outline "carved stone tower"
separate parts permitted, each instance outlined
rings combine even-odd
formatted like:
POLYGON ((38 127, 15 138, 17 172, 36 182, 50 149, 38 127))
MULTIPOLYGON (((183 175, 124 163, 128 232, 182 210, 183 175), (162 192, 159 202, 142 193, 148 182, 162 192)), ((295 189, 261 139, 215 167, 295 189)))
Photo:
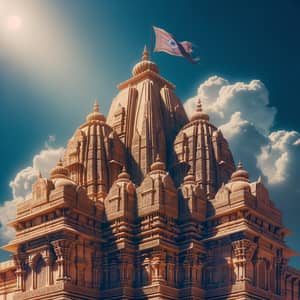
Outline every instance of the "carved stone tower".
POLYGON ((197 109, 189 120, 181 103, 174 92, 175 86, 160 76, 158 66, 150 60, 145 47, 141 61, 133 67, 132 77, 118 86, 119 91, 112 103, 107 119, 99 111, 99 105, 95 103, 93 112, 87 116, 86 122, 77 129, 69 141, 63 158, 52 171, 49 180, 40 175, 32 189, 32 197, 18 204, 16 219, 9 224, 16 229, 16 238, 3 248, 13 253, 13 260, 0 264, 0 299, 125 299, 183 299, 187 300, 222 299, 257 299, 292 300, 299 299, 300 272, 287 266, 288 260, 294 253, 285 245, 284 238, 290 232, 282 226, 281 213, 273 204, 261 179, 251 183, 248 174, 240 162, 236 170, 227 141, 202 109, 200 99, 197 104, 197 109))

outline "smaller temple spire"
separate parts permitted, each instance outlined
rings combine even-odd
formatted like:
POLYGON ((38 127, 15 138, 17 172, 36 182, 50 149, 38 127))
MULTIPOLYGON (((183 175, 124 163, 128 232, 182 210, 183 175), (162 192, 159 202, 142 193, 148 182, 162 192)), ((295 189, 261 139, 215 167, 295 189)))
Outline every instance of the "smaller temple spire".
POLYGON ((146 45, 145 45, 143 50, 142 61, 149 60, 149 56, 148 51, 146 45))

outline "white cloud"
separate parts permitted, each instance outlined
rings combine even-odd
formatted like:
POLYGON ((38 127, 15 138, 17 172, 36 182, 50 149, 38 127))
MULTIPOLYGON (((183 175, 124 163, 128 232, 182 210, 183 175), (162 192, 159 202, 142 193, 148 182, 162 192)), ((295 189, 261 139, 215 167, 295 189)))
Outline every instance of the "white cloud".
POLYGON ((13 229, 6 226, 7 222, 11 220, 15 217, 16 204, 21 201, 23 201, 26 197, 30 196, 31 190, 32 185, 35 181, 39 172, 41 172, 44 177, 49 177, 50 171, 57 163, 62 156, 65 148, 51 148, 47 147, 49 148, 43 150, 39 153, 34 156, 32 162, 32 166, 29 166, 19 171, 16 175, 14 179, 10 182, 10 186, 12 190, 13 199, 5 202, 0 208, 0 242, 6 242, 14 237, 15 233, 13 229))
POLYGON ((51 148, 55 148, 55 145, 54 147, 56 140, 56 136, 54 135, 49 135, 47 141, 45 143, 45 148, 47 149, 51 148))
POLYGON ((300 142, 299 144, 300 135, 297 131, 291 131, 280 130, 269 133, 269 141, 268 145, 264 146, 260 154, 257 158, 257 163, 263 173, 267 177, 269 184, 277 184, 286 181, 290 176, 294 168, 299 169, 300 163, 300 157, 296 153, 300 151, 300 142))
POLYGON ((243 120, 241 117, 241 113, 239 112, 235 112, 231 117, 228 123, 226 123, 220 126, 219 128, 227 138, 228 139, 230 140, 231 139, 238 134, 245 130, 244 127, 249 125, 249 123, 247 120, 243 120))
POLYGON ((212 121, 216 126, 222 126, 229 122, 233 114, 240 111, 240 118, 246 120, 251 124, 255 124, 256 129, 261 132, 264 133, 268 132, 273 123, 276 112, 275 107, 269 107, 269 101, 268 92, 263 83, 259 80, 253 80, 248 83, 238 82, 231 84, 222 77, 212 76, 199 86, 197 95, 186 101, 185 108, 189 116, 194 112, 195 101, 199 96, 202 101, 204 109, 209 114, 212 121))
POLYGON ((7 223, 15 218, 16 211, 16 207, 17 203, 23 200, 23 198, 17 198, 12 200, 4 202, 2 206, 0 206, 0 239, 1 243, 7 242, 8 241, 15 237, 15 231, 13 228, 6 226, 7 223))
POLYGON ((13 180, 9 184, 12 190, 12 192, 14 199, 19 198, 19 197, 23 198, 30 193, 31 189, 31 185, 33 184, 36 179, 37 174, 38 176, 38 171, 32 167, 31 166, 23 169, 18 172, 13 180))

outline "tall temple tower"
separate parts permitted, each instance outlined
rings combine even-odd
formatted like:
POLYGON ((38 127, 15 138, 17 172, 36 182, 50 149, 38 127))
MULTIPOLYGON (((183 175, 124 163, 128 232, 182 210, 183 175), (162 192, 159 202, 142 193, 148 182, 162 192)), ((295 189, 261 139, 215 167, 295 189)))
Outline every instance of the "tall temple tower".
POLYGON ((189 120, 180 101, 174 92, 175 86, 160 76, 158 66, 150 60, 145 47, 141 61, 133 67, 132 77, 118 86, 119 92, 113 100, 107 119, 99 111, 99 105, 95 103, 93 111, 76 131, 69 141, 63 158, 51 172, 50 178, 39 177, 32 187, 32 198, 18 204, 16 219, 9 224, 16 229, 16 238, 3 248, 13 253, 13 260, 0 264, 0 299, 34 300, 39 299, 141 299, 181 299, 190 300, 219 299, 295 300, 300 298, 300 272, 288 266, 288 258, 296 254, 286 246, 284 240, 289 231, 282 225, 281 212, 274 206, 261 179, 251 182, 241 163, 236 167, 227 142, 220 130, 210 123, 209 116, 202 110, 200 98, 193 116, 189 120))

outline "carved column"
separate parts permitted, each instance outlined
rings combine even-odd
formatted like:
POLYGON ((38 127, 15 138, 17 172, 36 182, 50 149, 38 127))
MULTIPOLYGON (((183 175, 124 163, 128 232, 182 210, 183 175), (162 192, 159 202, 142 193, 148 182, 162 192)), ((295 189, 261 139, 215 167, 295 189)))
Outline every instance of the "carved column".
POLYGON ((103 267, 102 260, 102 255, 99 251, 95 251, 92 255, 92 283, 91 283, 93 288, 100 288, 101 285, 103 268, 100 267, 103 267))
POLYGON ((192 268, 191 263, 191 259, 189 255, 190 254, 187 254, 184 259, 183 264, 184 276, 183 281, 185 286, 190 285, 191 281, 191 274, 192 268))
POLYGON ((48 285, 48 286, 53 284, 53 275, 52 270, 53 262, 54 258, 50 247, 52 246, 49 246, 45 248, 43 255, 43 259, 45 263, 46 267, 46 285, 48 285))
POLYGON ((133 258, 131 254, 126 253, 122 253, 120 257, 121 264, 120 267, 120 275, 121 285, 126 286, 131 286, 133 282, 134 276, 133 258))
POLYGON ((175 265, 176 263, 175 258, 171 257, 169 257, 167 262, 166 265, 166 270, 167 274, 166 275, 168 282, 168 284, 172 286, 176 285, 176 270, 175 265))
POLYGON ((36 288, 36 274, 35 265, 33 259, 31 258, 34 258, 30 256, 28 259, 28 266, 30 267, 31 271, 31 280, 30 289, 32 290, 36 288))
POLYGON ((247 280, 252 282, 253 278, 253 268, 252 259, 256 246, 252 241, 245 239, 241 240, 239 240, 232 242, 232 261, 234 266, 234 270, 236 278, 236 281, 243 281, 247 280))
POLYGON ((276 262, 276 293, 279 295, 284 295, 285 279, 285 274, 287 266, 287 259, 286 259, 282 257, 277 257, 276 262))
POLYGON ((157 256, 154 256, 151 260, 152 277, 152 280, 153 284, 155 282, 159 282, 160 280, 160 257, 156 255, 157 256))
POLYGON ((70 257, 71 249, 73 241, 69 240, 57 240, 50 243, 54 246, 54 250, 57 257, 58 272, 58 276, 57 280, 61 280, 66 281, 70 280, 70 257))
POLYGON ((141 275, 140 281, 141 285, 147 285, 151 283, 152 282, 153 274, 152 268, 151 266, 151 262, 149 256, 147 256, 142 258, 141 259, 141 268, 140 277, 141 275))
POLYGON ((80 286, 85 286, 85 275, 87 263, 85 259, 83 258, 78 259, 77 257, 77 284, 80 286))
POLYGON ((193 259, 192 276, 193 276, 192 281, 196 286, 201 287, 202 285, 202 278, 203 266, 203 262, 202 259, 204 258, 199 255, 195 255, 193 259))
POLYGON ((17 267, 16 272, 16 277, 17 281, 16 284, 17 290, 22 291, 26 290, 25 289, 25 278, 24 278, 26 273, 25 269, 26 255, 25 253, 20 253, 13 255, 13 258, 17 267))

